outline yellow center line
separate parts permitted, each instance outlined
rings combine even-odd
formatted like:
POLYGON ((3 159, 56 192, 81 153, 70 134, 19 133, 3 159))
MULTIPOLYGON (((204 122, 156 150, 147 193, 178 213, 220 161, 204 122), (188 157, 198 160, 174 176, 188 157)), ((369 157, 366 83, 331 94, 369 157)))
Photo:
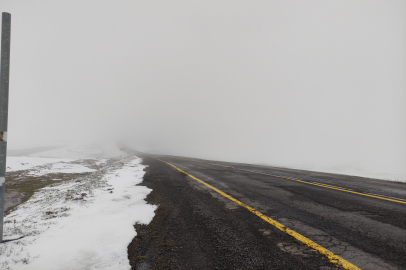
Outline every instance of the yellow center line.
POLYGON ((280 223, 265 215, 251 207, 238 200, 218 189, 203 181, 184 171, 172 164, 168 162, 158 159, 159 160, 171 166, 181 172, 187 175, 193 179, 199 182, 213 190, 232 201, 245 208, 251 212, 275 227, 305 244, 311 248, 317 251, 328 258, 331 262, 345 269, 350 270, 361 270, 361 269, 342 258, 336 255, 330 251, 320 245, 298 233, 280 223))
POLYGON ((204 164, 208 164, 212 165, 225 167, 229 168, 233 168, 234 170, 234 167, 230 166, 223 165, 219 164, 207 163, 195 160, 195 162, 203 163, 204 164))
POLYGON ((357 192, 350 189, 339 187, 321 183, 305 181, 305 180, 294 178, 289 177, 270 174, 254 171, 243 169, 238 169, 240 170, 247 171, 260 174, 267 175, 279 178, 286 179, 294 181, 312 185, 342 191, 359 195, 390 201, 399 203, 406 204, 406 200, 398 198, 391 198, 376 194, 372 194, 357 192))
MULTIPOLYGON (((404 204, 406 204, 406 200, 404 199, 391 197, 387 197, 383 195, 368 193, 357 192, 353 190, 341 187, 315 182, 311 182, 300 179, 284 176, 269 174, 257 171, 255 171, 244 169, 240 169, 236 169, 239 170, 251 172, 259 174, 266 175, 278 178, 290 180, 307 184, 326 188, 342 191, 354 194, 370 197, 389 201, 404 204)), ((233 168, 235 167, 220 165, 221 164, 205 163, 208 164, 218 166, 229 167, 233 168)), ((203 163, 205 162, 202 162, 198 161, 198 162, 203 163)))

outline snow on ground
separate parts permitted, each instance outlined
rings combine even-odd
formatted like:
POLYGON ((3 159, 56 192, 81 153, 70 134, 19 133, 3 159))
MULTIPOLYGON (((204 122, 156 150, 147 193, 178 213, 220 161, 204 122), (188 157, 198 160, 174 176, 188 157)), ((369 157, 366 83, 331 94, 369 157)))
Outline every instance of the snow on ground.
MULTIPOLYGON (((20 205, 4 219, 4 239, 14 239, 24 235, 24 238, 0 244, 0 269, 37 269, 46 270, 113 269, 118 270, 130 269, 127 253, 127 246, 136 235, 133 225, 136 223, 147 224, 152 220, 156 207, 145 202, 145 197, 152 191, 144 186, 135 186, 142 182, 145 166, 141 164, 141 159, 132 155, 123 155, 106 163, 108 159, 98 160, 101 164, 106 164, 103 168, 81 177, 62 182, 56 182, 52 185, 38 190, 28 201, 20 205)), ((78 164, 67 164, 73 167, 66 168, 64 163, 53 163, 38 168, 48 167, 42 170, 36 169, 37 173, 65 172, 79 172, 90 169, 78 164)))
POLYGON ((97 165, 105 165, 109 158, 112 158, 124 155, 124 153, 118 149, 114 143, 108 143, 110 144, 98 145, 86 145, 80 144, 65 146, 25 156, 7 156, 7 172, 10 172, 22 170, 33 170, 28 174, 38 176, 53 173, 74 173, 93 172, 94 170, 79 164, 70 164, 67 162, 72 162, 77 160, 90 159, 96 159, 98 160, 94 162, 97 165), (104 158, 100 159, 96 158, 104 158))
POLYGON ((37 169, 30 172, 29 175, 33 175, 38 176, 45 175, 51 173, 76 173, 93 172, 97 170, 91 169, 80 164, 76 164, 64 163, 58 162, 60 163, 53 163, 38 167, 37 169))
POLYGON ((7 172, 30 169, 34 167, 43 165, 51 163, 62 162, 70 162, 74 160, 75 159, 63 158, 53 158, 31 157, 15 157, 13 156, 9 157, 8 155, 6 162, 7 168, 7 172))
POLYGON ((102 165, 106 164, 108 159, 101 159, 97 161, 94 163, 97 165, 102 165))

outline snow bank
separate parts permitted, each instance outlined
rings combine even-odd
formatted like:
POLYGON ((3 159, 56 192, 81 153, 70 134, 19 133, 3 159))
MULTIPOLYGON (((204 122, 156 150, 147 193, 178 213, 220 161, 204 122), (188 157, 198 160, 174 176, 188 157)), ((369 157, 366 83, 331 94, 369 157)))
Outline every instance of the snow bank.
POLYGON ((142 181, 145 166, 141 165, 141 159, 133 156, 127 156, 104 168, 81 178, 58 184, 40 190, 29 200, 20 206, 5 218, 4 239, 26 235, 20 240, 5 243, 0 246, 0 269, 35 269, 48 270, 111 269, 119 270, 130 269, 127 254, 127 246, 136 234, 133 226, 136 222, 146 224, 150 222, 154 216, 155 206, 147 204, 144 199, 151 190, 143 186, 135 186, 142 181))

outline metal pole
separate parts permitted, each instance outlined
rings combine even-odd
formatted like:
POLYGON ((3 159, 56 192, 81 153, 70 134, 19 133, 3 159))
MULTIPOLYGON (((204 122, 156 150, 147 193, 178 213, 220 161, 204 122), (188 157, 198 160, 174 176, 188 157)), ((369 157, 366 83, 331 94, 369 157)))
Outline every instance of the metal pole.
POLYGON ((3 230, 4 208, 5 186, 6 160, 7 142, 8 107, 9 93, 9 81, 10 59, 11 15, 3 11, 2 16, 1 50, 0 80, 0 244, 3 240, 3 230))

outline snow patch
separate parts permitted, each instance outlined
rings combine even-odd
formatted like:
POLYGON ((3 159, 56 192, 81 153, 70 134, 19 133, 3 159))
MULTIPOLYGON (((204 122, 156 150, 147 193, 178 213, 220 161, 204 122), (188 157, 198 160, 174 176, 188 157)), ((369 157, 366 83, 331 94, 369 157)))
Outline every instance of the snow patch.
POLYGON ((29 175, 41 176, 44 175, 52 173, 79 173, 92 172, 96 171, 96 170, 88 168, 84 166, 79 164, 61 163, 54 163, 48 165, 42 166, 39 168, 35 170, 30 172, 29 175))
POLYGON ((97 161, 94 163, 98 166, 106 164, 108 159, 101 159, 97 161))
POLYGON ((83 177, 44 188, 35 193, 27 202, 19 206, 5 218, 4 227, 4 239, 14 239, 22 236, 26 236, 19 240, 3 243, 0 247, 0 269, 28 269, 55 270, 104 269, 127 270, 131 269, 127 256, 127 246, 137 234, 132 226, 136 223, 148 224, 152 220, 156 207, 145 202, 145 197, 152 191, 144 186, 135 186, 142 182, 145 167, 141 163, 141 159, 133 156, 127 156, 104 168, 83 177))
POLYGON ((70 162, 74 160, 75 159, 63 158, 53 158, 31 157, 18 157, 8 156, 6 161, 7 171, 8 172, 30 169, 34 167, 43 165, 51 163, 62 162, 70 162))

